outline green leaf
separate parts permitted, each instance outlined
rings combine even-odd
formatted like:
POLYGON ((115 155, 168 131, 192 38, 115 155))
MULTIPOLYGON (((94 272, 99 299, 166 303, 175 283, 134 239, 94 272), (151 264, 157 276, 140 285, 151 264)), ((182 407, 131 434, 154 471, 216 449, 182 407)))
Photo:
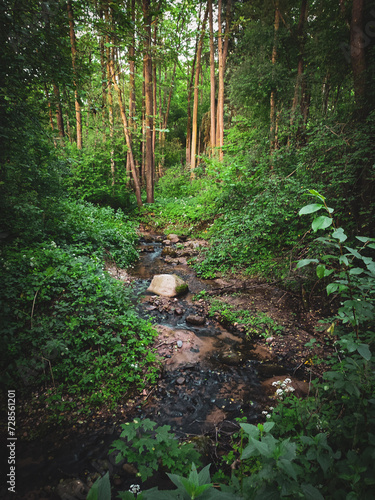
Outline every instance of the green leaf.
POLYGON ((312 222, 312 228, 314 232, 316 232, 320 229, 325 229, 333 224, 333 219, 329 217, 323 216, 321 216, 317 218, 312 222))
POLYGON ((325 197, 320 194, 320 193, 313 189, 310 189, 309 192, 313 195, 317 197, 322 201, 324 202, 325 201, 325 197))
POLYGON ((324 264, 319 264, 316 269, 316 273, 319 279, 322 279, 325 275, 326 268, 324 264))
POLYGON ((332 234, 332 237, 337 239, 341 242, 344 242, 347 238, 347 236, 345 234, 344 229, 340 227, 341 228, 336 229, 332 234))
POLYGON ((270 432, 270 430, 274 427, 275 423, 273 422, 266 422, 263 424, 264 432, 270 432))
POLYGON ((359 236, 356 236, 356 240, 357 239, 361 242, 365 243, 372 240, 372 238, 359 236))
POLYGON ((358 275, 364 272, 365 271, 361 268, 357 267, 356 268, 352 268, 349 270, 349 274, 354 275, 358 275))
POLYGON ((109 476, 109 471, 104 476, 97 479, 91 488, 87 496, 87 500, 111 500, 111 492, 109 476))
POLYGON ((368 345, 366 344, 362 344, 357 347, 358 354, 359 353, 366 361, 370 361, 371 357, 372 357, 371 352, 368 345))
POLYGON ((349 247, 345 247, 345 249, 347 249, 350 253, 351 254, 360 259, 362 258, 362 257, 358 251, 354 249, 349 247))
POLYGON ((323 204, 311 204, 305 206, 300 209, 299 214, 300 215, 308 214, 313 213, 321 209, 321 208, 325 208, 323 204))
POLYGON ((303 490, 305 500, 324 500, 324 498, 319 491, 319 490, 310 484, 302 484, 301 486, 302 492, 303 490))
POLYGON ((327 295, 329 295, 337 291, 338 289, 338 284, 336 283, 331 283, 326 287, 327 295))
POLYGON ((303 267, 310 264, 311 263, 318 263, 320 262, 316 259, 303 259, 297 262, 296 269, 303 267))
POLYGON ((259 431, 258 427, 254 426, 253 424, 241 423, 240 425, 244 432, 250 436, 251 437, 258 437, 259 435, 259 431))
POLYGON ((278 464, 279 468, 286 472, 286 474, 293 478, 296 482, 297 476, 296 469, 294 465, 290 460, 284 459, 280 459, 279 461, 278 459, 278 464))

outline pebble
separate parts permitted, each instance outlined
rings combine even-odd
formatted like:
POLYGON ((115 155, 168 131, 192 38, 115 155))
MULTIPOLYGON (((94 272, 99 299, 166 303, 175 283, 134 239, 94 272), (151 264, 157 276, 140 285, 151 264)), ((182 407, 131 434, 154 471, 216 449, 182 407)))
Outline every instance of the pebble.
POLYGON ((184 384, 185 380, 185 378, 183 377, 179 377, 176 381, 177 384, 180 385, 184 384))
POLYGON ((181 348, 183 346, 183 342, 180 340, 178 340, 177 343, 177 347, 181 348))

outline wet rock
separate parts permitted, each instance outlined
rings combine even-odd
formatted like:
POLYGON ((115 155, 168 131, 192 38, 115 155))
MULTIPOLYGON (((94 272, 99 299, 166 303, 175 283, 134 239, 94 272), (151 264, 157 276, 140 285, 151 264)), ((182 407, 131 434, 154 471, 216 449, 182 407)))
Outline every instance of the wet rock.
POLYGON ((169 234, 168 236, 167 234, 167 239, 171 241, 170 242, 175 244, 179 242, 180 242, 180 241, 179 237, 175 234, 169 234))
POLYGON ((183 385, 185 383, 185 379, 184 377, 180 377, 176 380, 176 384, 181 385, 183 385))
POLYGON ((285 376, 276 376, 268 379, 262 382, 261 384, 266 393, 270 395, 275 395, 276 391, 279 386, 275 385, 279 382, 283 382, 283 381, 288 378, 292 381, 286 385, 293 387, 294 391, 292 391, 295 396, 300 397, 304 397, 308 395, 310 388, 309 383, 297 379, 293 377, 289 377, 285 376))
POLYGON ((145 234, 143 235, 143 239, 146 243, 150 243, 154 241, 154 239, 152 235, 148 234, 145 234))
POLYGON ((257 368, 258 372, 261 377, 271 377, 279 375, 285 375, 286 371, 284 367, 278 364, 274 363, 261 363, 257 368))
POLYGON ((180 340, 178 340, 177 343, 177 347, 180 348, 183 346, 183 342, 180 340))
POLYGON ((138 471, 134 465, 132 464, 127 463, 123 465, 122 468, 127 474, 131 475, 135 475, 139 472, 138 471))
POLYGON ((176 308, 174 312, 175 312, 176 315, 182 315, 184 311, 183 310, 182 308, 176 308))
POLYGON ((171 245, 171 241, 168 239, 164 239, 166 240, 163 240, 162 244, 163 242, 163 244, 168 246, 171 245))
POLYGON ((88 488, 81 480, 77 479, 68 479, 64 480, 57 486, 56 491, 61 500, 85 500, 88 492, 88 488))
POLYGON ((270 350, 267 346, 256 345, 251 351, 252 357, 257 360, 262 361, 276 361, 276 357, 270 350))
POLYGON ((163 256, 176 257, 177 255, 177 251, 173 248, 168 246, 168 247, 163 248, 161 255, 163 256))
POLYGON ((190 324, 197 325, 202 325, 205 323, 206 319, 204 316, 194 315, 190 315, 186 317, 186 322, 190 324))
POLYGON ((163 275, 158 275, 154 276, 150 285, 147 291, 166 297, 174 297, 182 294, 188 292, 188 286, 183 279, 175 274, 169 275, 165 274, 163 275))
POLYGON ((237 366, 241 364, 243 360, 239 353, 237 353, 233 351, 227 350, 229 351, 224 351, 220 353, 219 354, 217 359, 222 363, 228 366, 237 366))

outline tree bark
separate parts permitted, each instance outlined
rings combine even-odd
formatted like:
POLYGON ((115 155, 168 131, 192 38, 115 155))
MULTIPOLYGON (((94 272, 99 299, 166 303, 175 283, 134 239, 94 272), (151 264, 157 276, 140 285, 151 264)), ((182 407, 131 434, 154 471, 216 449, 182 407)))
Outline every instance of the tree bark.
POLYGON ((77 76, 76 60, 77 58, 76 39, 74 27, 74 20, 73 9, 72 5, 71 0, 67 0, 67 7, 69 23, 70 33, 71 50, 72 56, 72 65, 74 78, 75 96, 76 129, 77 148, 82 150, 82 124, 81 107, 79 101, 78 91, 77 76))
POLYGON ((142 0, 144 28, 144 54, 143 59, 145 83, 145 124, 146 140, 145 163, 146 189, 146 195, 147 203, 154 203, 154 160, 152 136, 153 134, 153 85, 152 70, 151 47, 151 20, 150 0, 142 0))
POLYGON ((63 115, 62 111, 60 95, 59 86, 58 88, 57 84, 53 83, 53 87, 56 105, 56 114, 57 126, 61 144, 64 145, 64 144, 63 140, 65 136, 64 125, 63 115))
POLYGON ((308 0, 302 0, 301 5, 300 16, 298 25, 297 30, 297 39, 299 50, 297 68, 297 77, 294 91, 294 95, 291 110, 290 124, 291 129, 295 121, 298 105, 302 106, 302 104, 304 97, 305 86, 304 77, 304 49, 305 45, 304 26, 306 20, 307 14, 307 6, 308 0))
POLYGON ((113 81, 112 68, 113 64, 114 52, 113 46, 111 47, 109 32, 110 16, 109 7, 108 5, 105 14, 105 18, 107 23, 106 46, 106 53, 107 75, 108 89, 107 93, 108 103, 109 125, 110 131, 110 163, 112 182, 112 186, 116 185, 115 184, 115 178, 116 170, 114 156, 114 125, 113 102, 113 92, 112 85, 113 81))
POLYGON ((218 90, 216 137, 216 146, 219 147, 219 159, 223 160, 224 130, 224 78, 229 39, 229 30, 231 6, 231 0, 228 0, 227 4, 226 19, 226 24, 224 36, 224 44, 222 38, 222 25, 221 20, 222 0, 219 0, 218 7, 218 65, 219 69, 218 90))
MULTIPOLYGON (((276 137, 276 89, 273 87, 271 91, 270 100, 270 152, 272 156, 273 151, 277 148, 276 137)), ((275 67, 277 60, 278 37, 279 25, 280 21, 279 8, 279 4, 278 0, 276 0, 275 10, 274 29, 274 37, 271 62, 272 61, 273 68, 275 67)), ((274 71, 273 69, 273 78, 275 78, 274 71)), ((271 169, 274 167, 271 165, 271 169)))
POLYGON ((364 117, 366 114, 366 71, 365 48, 366 44, 364 40, 364 21, 363 17, 364 5, 365 0, 353 0, 352 9, 352 16, 350 26, 350 37, 351 59, 351 63, 354 81, 354 88, 357 111, 360 117, 364 117))
POLYGON ((205 31, 205 27, 208 15, 208 4, 204 15, 204 19, 202 24, 201 33, 198 45, 196 60, 195 76, 194 87, 194 101, 193 108, 192 125, 191 148, 191 178, 196 177, 194 172, 196 164, 197 135, 198 123, 197 125, 198 110, 199 88, 199 80, 201 56, 202 49, 205 31))
POLYGON ((209 10, 209 19, 210 41, 210 141, 211 155, 214 155, 214 149, 216 146, 216 126, 215 122, 216 112, 215 97, 216 99, 215 78, 215 68, 214 51, 213 28, 213 19, 212 4, 212 0, 208 0, 209 10))

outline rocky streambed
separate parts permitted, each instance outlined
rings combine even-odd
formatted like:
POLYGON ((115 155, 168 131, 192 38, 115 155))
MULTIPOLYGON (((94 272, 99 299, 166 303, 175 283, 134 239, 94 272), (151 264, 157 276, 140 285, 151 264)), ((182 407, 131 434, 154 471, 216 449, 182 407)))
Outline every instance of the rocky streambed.
MULTIPOLYGON (((316 318, 295 314, 296 309, 283 290, 254 282, 246 288, 239 280, 200 280, 186 262, 207 243, 202 240, 180 240, 175 234, 168 238, 145 232, 140 239, 140 260, 133 268, 126 271, 109 264, 106 270, 115 278, 132 284, 135 291, 134 299, 141 315, 151 317, 159 334, 154 346, 162 365, 162 373, 157 385, 139 395, 138 399, 119 406, 115 412, 103 412, 77 423, 71 432, 60 438, 53 436, 47 437, 41 446, 32 442, 23 444, 19 459, 19 475, 23 477, 16 500, 54 499, 66 500, 85 499, 90 484, 108 469, 112 477, 112 484, 117 491, 126 490, 136 479, 136 470, 127 464, 116 464, 114 455, 108 455, 109 445, 120 435, 120 425, 135 418, 148 418, 160 425, 169 424, 179 438, 202 436, 209 445, 205 447, 210 462, 217 460, 217 435, 225 442, 238 428, 237 417, 246 417, 248 422, 256 423, 264 419, 263 412, 274 406, 276 387, 274 382, 288 378, 288 385, 300 397, 309 391, 308 381, 302 380, 306 373, 300 369, 306 365, 305 358, 311 354, 303 345, 311 338, 311 330, 316 318), (269 310, 272 303, 279 312, 279 319, 287 327, 280 338, 272 337, 256 342, 247 338, 241 325, 231 325, 229 329, 223 327, 218 316, 210 317, 207 313, 207 304, 204 299, 193 300, 194 296, 203 290, 240 305, 269 310), (188 287, 183 295, 165 297, 147 291, 154 275, 178 275, 188 287), (223 296, 226 290, 241 292, 233 295, 223 296), (293 307, 293 319, 290 314, 293 307)), ((142 487, 161 484, 164 479, 158 476, 142 487)))

